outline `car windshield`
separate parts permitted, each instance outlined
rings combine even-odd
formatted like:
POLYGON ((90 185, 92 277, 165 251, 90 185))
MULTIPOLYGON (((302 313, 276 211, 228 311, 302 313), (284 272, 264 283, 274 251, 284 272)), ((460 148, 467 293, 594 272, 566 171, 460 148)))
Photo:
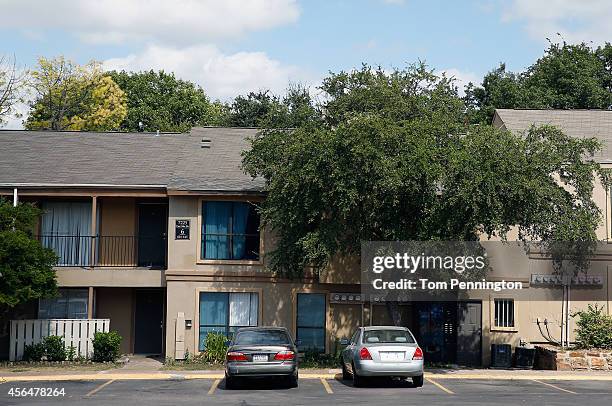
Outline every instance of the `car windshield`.
POLYGON ((290 340, 286 332, 281 330, 248 330, 239 332, 234 339, 234 344, 239 345, 285 345, 290 344, 290 340))
POLYGON ((404 330, 392 329, 378 329, 374 330, 368 330, 364 331, 363 342, 367 344, 380 343, 404 343, 411 344, 415 343, 414 339, 412 335, 409 331, 404 330))

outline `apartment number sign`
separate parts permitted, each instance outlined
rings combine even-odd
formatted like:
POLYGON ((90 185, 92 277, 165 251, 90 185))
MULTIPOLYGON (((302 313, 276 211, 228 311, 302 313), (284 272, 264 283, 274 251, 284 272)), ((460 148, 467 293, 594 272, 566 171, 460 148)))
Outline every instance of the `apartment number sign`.
POLYGON ((175 239, 178 240, 189 240, 190 236, 190 220, 176 220, 175 225, 175 239))

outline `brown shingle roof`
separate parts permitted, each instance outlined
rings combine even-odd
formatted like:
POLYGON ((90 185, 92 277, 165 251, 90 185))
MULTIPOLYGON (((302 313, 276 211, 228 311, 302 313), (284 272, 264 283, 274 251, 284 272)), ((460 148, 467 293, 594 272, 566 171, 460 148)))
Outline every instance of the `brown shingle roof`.
POLYGON ((74 185, 104 185, 124 187, 142 186, 147 187, 162 187, 172 190, 217 191, 259 191, 264 184, 260 179, 253 180, 240 169, 241 152, 248 147, 247 137, 255 135, 257 130, 253 129, 219 128, 194 128, 189 134, 162 134, 158 136, 148 133, 95 133, 32 131, 0 131, 0 186, 19 184, 42 184, 51 186, 74 185), (210 148, 201 148, 202 137, 211 140, 210 148))
POLYGON ((518 109, 496 109, 493 124, 501 128, 504 128, 514 132, 523 132, 531 127, 531 125, 542 125, 546 124, 555 126, 561 129, 569 136, 580 138, 587 138, 594 137, 600 140, 603 145, 602 151, 596 157, 602 161, 612 161, 612 111, 606 110, 540 110, 518 109))

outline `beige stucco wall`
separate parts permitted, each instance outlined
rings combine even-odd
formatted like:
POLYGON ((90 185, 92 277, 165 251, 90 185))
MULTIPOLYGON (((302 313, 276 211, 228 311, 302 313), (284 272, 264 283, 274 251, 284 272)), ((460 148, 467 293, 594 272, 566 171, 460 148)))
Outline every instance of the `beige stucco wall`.
MULTIPOLYGON (((597 239, 601 241, 610 239, 612 237, 611 232, 611 206, 609 190, 604 187, 599 179, 596 180, 593 192, 593 199, 597 206, 601 211, 602 217, 602 221, 597 229, 597 239)), ((608 169, 612 168, 612 164, 602 164, 602 167, 608 169)))
POLYGON ((57 281, 60 287, 155 287, 161 287, 165 286, 165 282, 164 271, 152 269, 135 269, 125 268, 121 269, 113 268, 78 268, 68 267, 66 268, 56 268, 57 281))
POLYGON ((110 330, 117 330, 122 337, 121 348, 122 353, 133 353, 133 289, 129 288, 96 288, 95 293, 96 313, 95 317, 100 318, 109 318, 111 321, 110 330))
MULTIPOLYGON (((295 338, 296 297, 298 293, 320 293, 357 291, 359 286, 352 286, 350 290, 345 286, 341 287, 332 285, 324 287, 317 284, 296 282, 285 280, 254 281, 248 278, 230 277, 220 280, 205 276, 199 272, 195 272, 192 276, 171 275, 167 283, 167 317, 166 340, 166 356, 173 356, 175 348, 175 329, 178 312, 184 313, 185 320, 192 320, 193 328, 185 330, 185 349, 193 354, 198 351, 199 296, 200 292, 212 291, 221 292, 257 292, 259 296, 259 307, 260 311, 258 322, 259 326, 282 326, 288 328, 295 338), (181 278, 193 280, 175 280, 181 278)), ((328 351, 333 351, 335 347, 335 342, 341 338, 346 337, 361 323, 361 305, 333 304, 327 302, 326 333, 326 346, 328 351)))
MULTIPOLYGON (((358 291, 359 277, 359 258, 335 259, 327 270, 322 272, 318 281, 314 280, 305 284, 271 279, 265 270, 265 251, 272 245, 272 238, 264 232, 261 263, 248 263, 221 261, 207 263, 198 259, 201 199, 196 196, 171 196, 169 204, 169 259, 167 329, 166 347, 168 356, 174 353, 174 326, 178 312, 185 312, 185 319, 193 320, 193 328, 185 332, 185 346, 191 353, 197 348, 197 295, 200 290, 230 291, 235 290, 248 290, 260 292, 262 314, 259 325, 284 325, 294 333, 294 297, 296 290, 310 290, 328 292, 358 291), (178 219, 189 219, 191 224, 189 240, 174 240, 174 222, 178 219), (181 276, 173 276, 172 272, 178 272, 181 276)), ((489 362, 490 343, 510 343, 515 346, 521 339, 533 342, 544 342, 535 321, 548 319, 552 336, 559 337, 561 318, 561 290, 557 288, 529 287, 531 273, 549 273, 553 272, 550 260, 537 254, 527 255, 519 245, 511 249, 506 245, 502 249, 490 248, 490 257, 493 268, 490 277, 495 280, 503 279, 524 282, 524 291, 509 293, 474 292, 463 299, 482 301, 483 361, 485 365, 489 362), (494 298, 515 298, 515 329, 503 331, 492 327, 493 307, 494 298)), ((361 305, 345 305, 333 304, 328 306, 327 345, 328 351, 333 351, 335 340, 347 336, 360 324, 369 324, 368 303, 363 312, 361 305)), ((573 292, 571 310, 575 311, 586 307, 587 303, 596 302, 605 305, 610 312, 612 292, 611 275, 608 268, 612 261, 612 246, 603 245, 599 255, 592 263, 589 273, 603 275, 605 283, 604 287, 595 291, 583 289, 573 292)), ((599 183, 593 195, 605 215, 609 211, 608 196, 599 183)), ((390 322, 386 306, 374 306, 373 321, 381 324, 390 322)), ((609 230, 604 221, 598 231, 598 237, 603 239, 609 230)), ((406 318, 411 317, 410 307, 406 305, 406 318)))
POLYGON ((131 265, 137 265, 137 248, 136 240, 132 237, 136 236, 137 222, 137 211, 135 199, 126 197, 105 197, 98 200, 100 215, 100 223, 98 233, 101 237, 99 243, 98 249, 99 255, 99 263, 102 265, 113 265, 113 261, 121 260, 120 264, 131 265))
POLYGON ((137 210, 135 198, 125 197, 103 197, 98 199, 100 214, 100 227, 99 234, 109 236, 132 236, 136 235, 137 220, 136 215, 137 210))
POLYGON ((169 221, 168 228, 169 232, 168 247, 168 269, 177 270, 227 271, 261 271, 266 265, 265 251, 273 244, 273 238, 270 233, 263 231, 260 246, 260 261, 226 261, 200 260, 198 256, 201 236, 201 204, 203 199, 218 200, 260 201, 260 198, 252 197, 239 197, 219 196, 213 197, 185 196, 169 196, 169 221), (190 240, 175 240, 175 226, 176 220, 190 220, 190 240))

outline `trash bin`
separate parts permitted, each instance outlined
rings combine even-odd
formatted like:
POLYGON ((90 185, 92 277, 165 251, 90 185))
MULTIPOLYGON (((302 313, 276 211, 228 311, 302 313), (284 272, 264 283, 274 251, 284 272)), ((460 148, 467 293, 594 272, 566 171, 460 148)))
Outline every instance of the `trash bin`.
POLYGON ((491 368, 511 368, 512 364, 512 350, 510 344, 491 344, 491 368))
POLYGON ((516 347, 515 352, 516 367, 518 368, 533 369, 534 365, 535 355, 536 351, 535 348, 520 347, 516 347))

